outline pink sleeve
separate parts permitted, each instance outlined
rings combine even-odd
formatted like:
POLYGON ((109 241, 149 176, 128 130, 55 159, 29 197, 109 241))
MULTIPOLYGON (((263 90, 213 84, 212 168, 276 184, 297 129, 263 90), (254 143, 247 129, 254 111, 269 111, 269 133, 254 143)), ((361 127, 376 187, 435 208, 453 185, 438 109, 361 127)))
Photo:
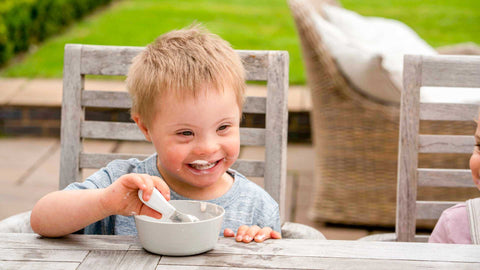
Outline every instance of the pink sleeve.
POLYGON ((444 243, 467 244, 471 244, 470 232, 468 216, 466 207, 466 203, 461 203, 444 210, 434 229, 429 239, 429 243, 444 243))
POLYGON ((431 243, 447 243, 449 242, 447 228, 447 218, 445 213, 444 211, 436 224, 432 233, 429 238, 428 242, 431 243))

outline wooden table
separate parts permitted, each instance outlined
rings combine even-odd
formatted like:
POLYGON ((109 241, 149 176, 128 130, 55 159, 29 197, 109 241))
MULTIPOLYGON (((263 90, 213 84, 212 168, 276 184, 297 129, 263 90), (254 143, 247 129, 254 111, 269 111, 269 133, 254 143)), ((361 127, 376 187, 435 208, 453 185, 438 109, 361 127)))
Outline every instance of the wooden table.
POLYGON ((62 238, 55 239, 43 238, 35 234, 0 234, 0 269, 73 269, 221 269, 238 269, 242 268, 257 269, 271 268, 298 269, 422 269, 430 268, 437 269, 480 269, 480 246, 436 244, 326 240, 308 240, 294 239, 268 240, 263 243, 237 243, 231 238, 220 238, 214 250, 199 255, 186 257, 170 257, 151 254, 142 249, 137 237, 133 236, 102 236, 72 235, 62 238))

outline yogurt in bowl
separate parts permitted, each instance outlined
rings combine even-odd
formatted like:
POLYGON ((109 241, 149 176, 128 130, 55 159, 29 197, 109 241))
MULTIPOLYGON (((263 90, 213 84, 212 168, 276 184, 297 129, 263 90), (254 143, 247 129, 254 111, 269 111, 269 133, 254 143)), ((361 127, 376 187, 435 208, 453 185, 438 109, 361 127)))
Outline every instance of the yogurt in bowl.
POLYGON ((192 222, 183 222, 179 223, 166 219, 157 219, 143 215, 135 215, 135 221, 139 237, 142 247, 150 252, 162 255, 175 256, 187 256, 202 253, 213 249, 218 240, 225 211, 221 206, 211 203, 199 201, 181 200, 171 200, 170 202, 175 208, 184 213, 198 217, 200 221, 192 222))

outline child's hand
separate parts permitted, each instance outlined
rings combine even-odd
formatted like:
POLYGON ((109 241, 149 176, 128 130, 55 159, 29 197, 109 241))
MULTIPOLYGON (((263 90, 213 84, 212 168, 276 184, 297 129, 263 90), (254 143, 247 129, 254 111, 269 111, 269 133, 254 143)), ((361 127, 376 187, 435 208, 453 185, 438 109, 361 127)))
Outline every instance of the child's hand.
MULTIPOLYGON (((239 242, 249 243, 253 240, 256 242, 262 242, 267 239, 280 239, 282 235, 278 232, 274 231, 269 227, 260 228, 259 226, 255 225, 250 227, 246 225, 241 225, 238 229, 236 237, 236 241, 239 242)), ((224 237, 235 237, 234 231, 228 228, 224 230, 224 237)))
POLYGON ((111 185, 105 189, 105 195, 103 198, 102 205, 110 215, 121 215, 128 216, 136 214, 147 215, 156 218, 162 218, 162 214, 150 208, 141 202, 137 195, 139 189, 143 190, 143 199, 147 202, 149 199, 155 186, 167 200, 170 200, 170 190, 166 183, 161 178, 144 174, 136 174, 132 173, 124 175, 119 178, 111 185))

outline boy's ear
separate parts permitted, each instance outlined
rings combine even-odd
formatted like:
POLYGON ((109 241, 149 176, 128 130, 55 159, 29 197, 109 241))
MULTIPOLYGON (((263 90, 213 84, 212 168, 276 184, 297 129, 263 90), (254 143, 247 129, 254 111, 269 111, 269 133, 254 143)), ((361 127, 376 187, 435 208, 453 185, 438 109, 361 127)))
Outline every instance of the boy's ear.
POLYGON ((144 135, 147 140, 147 141, 151 142, 151 137, 150 137, 148 128, 142 120, 139 114, 134 114, 133 113, 132 118, 135 122, 141 131, 144 135))

